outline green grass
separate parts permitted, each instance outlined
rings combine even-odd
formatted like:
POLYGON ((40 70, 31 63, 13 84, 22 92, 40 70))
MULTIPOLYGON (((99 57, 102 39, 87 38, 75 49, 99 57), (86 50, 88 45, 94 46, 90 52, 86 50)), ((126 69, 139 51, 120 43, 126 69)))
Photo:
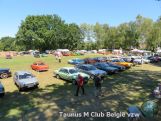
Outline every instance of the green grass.
MULTIPOLYGON (((53 77, 53 72, 54 70, 64 66, 72 66, 67 64, 67 60, 72 58, 76 58, 75 56, 62 58, 62 63, 58 63, 54 56, 50 55, 50 56, 42 58, 36 58, 29 56, 17 56, 10 60, 7 60, 3 58, 0 58, 0 63, 1 67, 7 67, 11 69, 12 73, 18 70, 28 70, 32 72, 38 79, 40 84, 39 89, 30 90, 23 92, 19 92, 17 88, 14 84, 12 78, 13 77, 1 80, 4 86, 6 91, 6 95, 0 99, 0 120, 5 121, 15 121, 19 120, 28 121, 45 121, 43 120, 52 121, 60 120, 70 121, 81 120, 83 119, 67 118, 65 119, 59 116, 59 111, 66 112, 93 112, 110 111, 114 112, 127 111, 128 106, 132 105, 136 105, 141 106, 142 103, 147 100, 153 99, 150 95, 152 91, 159 81, 161 83, 161 69, 159 64, 157 65, 147 64, 140 66, 133 67, 130 69, 115 75, 107 76, 105 81, 103 83, 103 89, 104 97, 99 98, 99 99, 94 96, 94 89, 93 82, 85 86, 86 96, 82 96, 76 97, 74 95, 76 87, 62 80, 59 80, 53 77), (31 70, 30 66, 33 62, 39 60, 41 60, 48 64, 50 69, 46 72, 39 73, 31 70)), ((117 120, 126 121, 125 119, 115 119, 101 118, 102 121, 106 120, 113 121, 117 120)), ((77 58, 82 58, 89 57, 100 56, 102 55, 94 55, 77 56, 77 58)), ((100 118, 94 118, 85 118, 82 120, 100 120, 100 118)), ((157 120, 161 120, 160 116, 157 120)))

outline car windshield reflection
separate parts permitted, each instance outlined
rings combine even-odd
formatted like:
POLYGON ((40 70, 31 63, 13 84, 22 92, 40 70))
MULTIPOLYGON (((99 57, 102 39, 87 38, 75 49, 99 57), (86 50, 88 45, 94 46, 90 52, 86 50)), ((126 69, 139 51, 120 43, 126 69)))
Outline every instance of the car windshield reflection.
POLYGON ((19 75, 19 79, 22 79, 33 78, 34 76, 30 74, 25 74, 23 75, 19 75))
POLYGON ((78 73, 78 71, 73 69, 71 69, 70 68, 69 73, 74 74, 74 73, 78 73))
POLYGON ((93 66, 88 66, 88 70, 96 70, 98 69, 93 66))

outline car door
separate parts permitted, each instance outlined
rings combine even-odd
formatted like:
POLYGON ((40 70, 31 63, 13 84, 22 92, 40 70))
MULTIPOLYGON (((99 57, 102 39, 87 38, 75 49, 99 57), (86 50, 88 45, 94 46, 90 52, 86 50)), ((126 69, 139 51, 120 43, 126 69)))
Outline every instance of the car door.
POLYGON ((69 80, 70 76, 69 75, 68 69, 64 69, 63 73, 64 72, 62 75, 65 80, 69 80))
POLYGON ((18 85, 19 85, 18 76, 16 72, 14 75, 14 82, 18 85))
POLYGON ((67 77, 66 78, 67 74, 67 69, 60 69, 59 71, 59 75, 62 79, 66 79, 67 77))

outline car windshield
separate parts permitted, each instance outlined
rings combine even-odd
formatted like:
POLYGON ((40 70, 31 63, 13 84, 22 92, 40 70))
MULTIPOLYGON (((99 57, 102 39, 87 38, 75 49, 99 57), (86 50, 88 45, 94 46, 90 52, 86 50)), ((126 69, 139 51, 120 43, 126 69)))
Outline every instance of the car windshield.
POLYGON ((84 61, 80 59, 76 59, 73 61, 82 62, 84 61))
POLYGON ((122 59, 120 59, 119 62, 126 62, 122 59))
POLYGON ((38 65, 46 65, 43 63, 38 63, 38 65))
POLYGON ((98 69, 93 66, 88 66, 88 70, 95 70, 98 69))
POLYGON ((26 79, 34 77, 32 74, 24 73, 26 74, 20 75, 19 74, 19 79, 26 79))
POLYGON ((78 71, 74 69, 70 69, 69 72, 69 73, 74 74, 74 73, 78 73, 78 71))

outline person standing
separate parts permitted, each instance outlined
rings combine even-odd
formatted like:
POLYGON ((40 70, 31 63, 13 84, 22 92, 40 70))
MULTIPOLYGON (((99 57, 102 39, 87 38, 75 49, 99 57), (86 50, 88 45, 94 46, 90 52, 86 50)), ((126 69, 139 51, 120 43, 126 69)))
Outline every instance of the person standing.
POLYGON ((95 88, 95 95, 96 97, 101 96, 102 91, 101 87, 102 89, 102 85, 103 79, 102 80, 101 75, 94 75, 94 79, 93 77, 95 88))
POLYGON ((77 88, 75 96, 78 96, 79 91, 80 87, 82 90, 82 94, 85 95, 84 86, 84 81, 83 77, 79 74, 78 73, 77 84, 77 88))
POLYGON ((61 55, 58 55, 58 58, 60 64, 61 62, 61 55))

